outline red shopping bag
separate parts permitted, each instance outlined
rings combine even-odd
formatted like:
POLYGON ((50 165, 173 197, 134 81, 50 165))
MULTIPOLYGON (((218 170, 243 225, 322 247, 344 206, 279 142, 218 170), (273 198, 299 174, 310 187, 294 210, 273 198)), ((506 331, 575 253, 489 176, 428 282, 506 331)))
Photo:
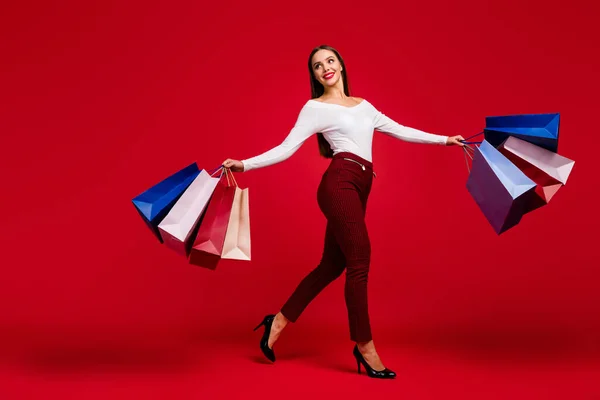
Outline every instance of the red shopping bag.
POLYGON ((220 259, 223 249, 237 186, 232 183, 229 171, 226 168, 222 178, 218 184, 207 207, 204 217, 200 224, 199 229, 191 249, 189 257, 189 263, 198 266, 215 270, 220 259))

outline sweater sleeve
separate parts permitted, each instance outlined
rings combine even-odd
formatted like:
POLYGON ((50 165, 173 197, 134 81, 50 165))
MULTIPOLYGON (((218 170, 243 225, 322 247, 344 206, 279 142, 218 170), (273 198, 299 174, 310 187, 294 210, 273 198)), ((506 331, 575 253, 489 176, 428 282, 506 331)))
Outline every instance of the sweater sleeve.
POLYGON ((428 133, 402 125, 393 120, 382 113, 373 106, 373 114, 374 129, 388 135, 404 141, 416 143, 435 144, 445 145, 449 136, 428 133))
POLYGON ((318 123, 318 108, 310 107, 307 102, 299 113, 296 123, 282 143, 275 147, 259 155, 247 159, 241 160, 244 166, 244 172, 272 165, 284 161, 294 154, 309 137, 317 132, 319 128, 318 123))

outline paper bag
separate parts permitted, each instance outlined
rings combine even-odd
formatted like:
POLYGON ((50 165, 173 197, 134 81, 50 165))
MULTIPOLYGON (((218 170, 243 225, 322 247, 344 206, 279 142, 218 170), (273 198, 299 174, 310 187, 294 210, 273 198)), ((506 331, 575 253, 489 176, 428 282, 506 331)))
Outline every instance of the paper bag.
POLYGON ((138 212, 146 224, 162 244, 163 240, 158 229, 159 224, 171 209, 175 203, 194 180, 200 172, 196 163, 193 163, 188 166, 168 177, 134 198, 132 202, 138 212))
POLYGON ((202 170, 174 205, 158 227, 162 238, 167 246, 182 255, 186 256, 189 252, 189 246, 193 240, 192 235, 194 229, 202 216, 211 197, 220 179, 219 177, 212 177, 204 170, 202 170))
POLYGON ((507 158, 484 139, 480 147, 476 147, 471 171, 466 185, 469 192, 497 234, 501 233, 518 224, 525 211, 525 206, 533 195, 536 184, 522 172, 507 158))
POLYGON ((244 189, 236 187, 234 200, 224 243, 222 255, 222 259, 244 260, 249 261, 251 258, 250 221, 249 214, 249 199, 248 188, 244 189))

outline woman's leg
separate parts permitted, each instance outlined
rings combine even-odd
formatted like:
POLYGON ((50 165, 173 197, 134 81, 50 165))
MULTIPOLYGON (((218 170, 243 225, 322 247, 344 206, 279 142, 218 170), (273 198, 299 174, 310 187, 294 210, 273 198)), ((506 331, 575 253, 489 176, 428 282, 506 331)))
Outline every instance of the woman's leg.
POLYGON ((312 300, 330 283, 341 275, 345 267, 345 260, 344 255, 337 242, 334 234, 332 224, 328 221, 325 235, 324 248, 321 260, 317 267, 310 272, 299 284, 288 300, 281 309, 281 314, 286 317, 289 321, 296 322, 300 315, 312 300))
POLYGON ((330 216, 330 222, 334 235, 346 261, 346 278, 344 290, 349 322, 350 339, 356 342, 368 342, 372 340, 368 306, 367 286, 371 252, 370 242, 364 216, 364 208, 357 191, 345 191, 344 196, 333 204, 335 209, 330 216))
POLYGON ((367 283, 370 264, 371 248, 367 227, 365 221, 366 207, 369 190, 359 192, 352 190, 343 190, 340 196, 334 196, 326 211, 337 242, 346 260, 346 271, 345 296, 348 313, 350 334, 350 338, 357 343, 359 351, 371 367, 377 370, 383 370, 385 367, 376 351, 371 332, 368 309, 367 283))
POLYGON ((302 280, 278 313, 276 315, 272 325, 270 335, 268 341, 268 348, 272 347, 289 321, 296 322, 300 315, 308 305, 327 285, 340 276, 345 267, 345 260, 343 254, 336 241, 330 224, 328 222, 326 230, 323 253, 319 265, 314 269, 302 280))

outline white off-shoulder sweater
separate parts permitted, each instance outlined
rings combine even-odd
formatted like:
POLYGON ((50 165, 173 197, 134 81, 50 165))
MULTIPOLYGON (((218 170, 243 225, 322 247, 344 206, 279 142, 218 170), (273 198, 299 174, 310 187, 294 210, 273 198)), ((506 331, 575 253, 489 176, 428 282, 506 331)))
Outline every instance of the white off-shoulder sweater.
POLYGON ((281 144, 259 155, 241 161, 244 165, 244 171, 265 167, 284 161, 297 151, 306 139, 317 132, 321 132, 330 145, 334 154, 341 152, 348 152, 353 153, 366 160, 372 162, 372 143, 374 130, 408 142, 445 145, 449 136, 432 134, 401 125, 379 111, 364 98, 359 104, 351 107, 309 99, 301 110, 294 126, 281 144))

